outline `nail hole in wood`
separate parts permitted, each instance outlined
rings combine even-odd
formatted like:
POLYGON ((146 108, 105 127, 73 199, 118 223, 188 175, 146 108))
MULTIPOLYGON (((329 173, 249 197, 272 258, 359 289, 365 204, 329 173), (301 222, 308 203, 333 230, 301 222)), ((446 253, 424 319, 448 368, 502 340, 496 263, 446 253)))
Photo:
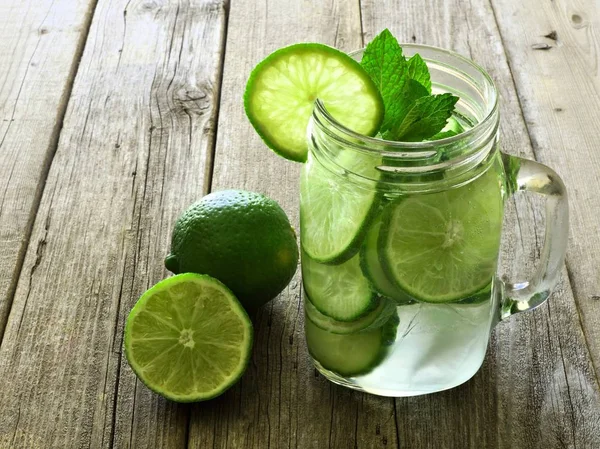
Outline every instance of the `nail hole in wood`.
POLYGON ((531 46, 532 49, 537 50, 548 50, 552 48, 552 46, 548 44, 544 43, 536 43, 531 46))

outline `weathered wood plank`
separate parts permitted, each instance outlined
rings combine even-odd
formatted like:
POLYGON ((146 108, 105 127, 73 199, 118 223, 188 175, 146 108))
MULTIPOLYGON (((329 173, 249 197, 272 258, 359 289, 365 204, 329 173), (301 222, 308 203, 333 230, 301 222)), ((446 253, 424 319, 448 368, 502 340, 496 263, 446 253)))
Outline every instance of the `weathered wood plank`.
MULTIPOLYGON (((594 447, 600 445, 600 395, 574 302, 569 280, 567 276, 548 303, 534 312, 520 315, 498 325, 483 369, 469 383, 451 391, 422 398, 400 399, 396 401, 400 440, 402 447, 482 447, 517 448, 594 447)), ((532 159, 534 155, 492 9, 487 2, 437 1, 424 8, 421 2, 405 2, 400 10, 393 1, 374 2, 362 0, 362 17, 366 37, 370 38, 387 26, 401 41, 425 43, 453 49, 477 61, 487 69, 495 80, 500 91, 502 104, 501 144, 505 151, 532 159)), ((516 247, 517 253, 531 270, 537 252, 535 223, 539 231, 542 225, 533 200, 518 200, 519 220, 507 223, 516 227, 508 237, 516 247)), ((509 8, 501 7, 502 15, 516 35, 533 26, 514 20, 509 8)), ((512 66, 522 76, 528 69, 524 58, 512 66)), ((548 163, 568 177, 564 163, 547 159, 548 163)), ((526 15, 530 24, 537 20, 532 7, 526 15)), ((528 95, 532 111, 537 108, 534 95, 528 95)), ((543 82, 541 78, 530 83, 543 82)), ((557 129, 567 129, 565 124, 557 129)))
POLYGON ((513 69, 512 73, 523 112, 532 141, 533 150, 538 160, 558 168, 568 188, 571 206, 571 232, 567 258, 567 267, 588 346, 595 366, 596 375, 600 380, 600 276, 599 265, 600 243, 596 237, 600 232, 600 194, 600 152, 600 135, 597 131, 600 127, 600 77, 598 63, 600 56, 600 5, 597 1, 581 0, 575 2, 562 0, 541 3, 530 0, 521 2, 492 1, 509 60, 513 69))
MULTIPOLYGON (((397 447, 393 400, 372 397, 335 386, 316 373, 308 357, 303 334, 303 312, 301 306, 300 276, 299 271, 289 287, 255 318, 256 336, 252 363, 241 382, 218 400, 194 406, 191 418, 189 448, 322 448, 328 447, 345 448, 397 447)), ((298 227, 298 183, 299 165, 280 158, 266 148, 249 124, 243 112, 242 97, 247 78, 254 65, 272 51, 282 46, 302 41, 324 42, 349 51, 362 47, 359 2, 334 1, 325 3, 319 1, 259 3, 233 0, 230 10, 213 182, 213 190, 234 187, 263 192, 277 200, 288 213, 293 223, 298 227)))
POLYGON ((50 162, 54 153, 73 78, 89 26, 95 0, 8 0, 0 3, 0 340, 3 333, 15 290, 29 236, 50 162))
POLYGON ((141 292, 166 275, 163 264, 175 218, 190 203, 204 194, 209 186, 225 21, 224 2, 207 0, 157 1, 99 0, 69 104, 57 150, 45 188, 0 353, 0 411, 0 447, 22 448, 71 447, 185 447, 188 409, 159 398, 137 382, 121 354, 123 320, 141 292))

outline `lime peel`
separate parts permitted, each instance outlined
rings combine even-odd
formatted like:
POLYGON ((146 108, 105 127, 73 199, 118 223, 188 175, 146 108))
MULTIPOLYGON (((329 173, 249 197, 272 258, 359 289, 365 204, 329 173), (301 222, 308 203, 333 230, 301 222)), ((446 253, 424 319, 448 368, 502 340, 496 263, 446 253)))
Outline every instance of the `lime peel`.
POLYGON ((219 281, 209 276, 190 273, 185 273, 163 280, 144 293, 130 313, 126 323, 124 341, 125 354, 131 367, 140 380, 153 391, 171 400, 179 402, 196 402, 213 398, 221 394, 237 382, 244 372, 250 359, 253 337, 253 328, 247 313, 229 289, 219 281))
POLYGON ((244 103, 245 111, 252 125, 268 147, 284 158, 301 162, 306 162, 308 149, 306 135, 307 126, 317 97, 323 102, 329 113, 343 125, 358 133, 372 136, 378 131, 383 119, 384 110, 383 101, 377 87, 359 63, 345 53, 323 44, 313 43, 300 43, 276 50, 256 66, 249 77, 244 95, 244 103))

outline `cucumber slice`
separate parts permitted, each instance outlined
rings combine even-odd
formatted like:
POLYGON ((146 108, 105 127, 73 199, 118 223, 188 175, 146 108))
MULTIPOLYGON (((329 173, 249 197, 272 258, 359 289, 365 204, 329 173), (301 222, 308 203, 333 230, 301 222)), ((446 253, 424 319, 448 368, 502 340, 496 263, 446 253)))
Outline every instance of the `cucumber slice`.
POLYGON ((393 301, 383 298, 375 309, 364 316, 354 321, 348 322, 337 321, 323 314, 315 307, 306 295, 304 303, 306 315, 311 322, 326 331, 338 334, 346 334, 369 331, 377 328, 383 326, 396 311, 396 305, 393 301))
MULTIPOLYGON (((366 189, 344 179, 345 174, 335 174, 325 168, 316 159, 312 159, 304 168, 301 178, 300 200, 301 245, 303 249, 313 260, 323 263, 335 264, 345 262, 356 254, 360 248, 361 241, 371 220, 378 209, 379 196, 374 188, 366 189)), ((342 150, 335 162, 339 166, 343 167, 350 171, 356 171, 368 164, 375 165, 371 156, 353 154, 348 150, 342 150)))
POLYGON ((302 259, 302 272, 304 288, 314 307, 321 313, 335 320, 347 322, 356 320, 373 310, 378 306, 379 299, 372 289, 370 283, 362 274, 360 267, 359 257, 357 256, 340 265, 327 265, 316 262, 304 253, 302 259))
POLYGON ((365 374, 371 371, 383 361, 388 353, 391 344, 395 341, 399 321, 398 314, 393 314, 382 327, 363 332, 342 335, 325 331, 315 324, 307 316, 305 322, 305 332, 308 349, 311 356, 324 368, 343 376, 353 376, 365 374))
POLYGON ((391 282, 382 267, 379 258, 378 239, 380 234, 381 224, 381 215, 376 218, 368 231, 364 242, 360 252, 360 262, 363 273, 367 278, 378 293, 384 297, 394 301, 399 305, 409 304, 415 301, 410 296, 391 282))
POLYGON ((383 101, 376 85, 358 62, 346 54, 323 44, 311 43, 302 43, 280 49, 271 54, 256 66, 252 72, 247 84, 244 96, 245 111, 252 125, 267 145, 278 154, 290 160, 305 162, 307 155, 306 129, 313 110, 314 101, 318 98, 322 100, 329 113, 339 122, 355 132, 366 135, 374 135, 378 130, 383 119, 384 109, 383 101))

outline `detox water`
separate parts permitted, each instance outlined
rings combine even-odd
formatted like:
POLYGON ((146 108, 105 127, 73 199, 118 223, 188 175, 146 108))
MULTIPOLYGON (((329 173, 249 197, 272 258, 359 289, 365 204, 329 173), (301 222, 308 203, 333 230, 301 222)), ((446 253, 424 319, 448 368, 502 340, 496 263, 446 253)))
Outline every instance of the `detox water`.
MULTIPOLYGON (((377 348, 384 352, 381 361, 365 374, 345 377, 322 366, 318 359, 314 360, 320 371, 331 380, 337 383, 374 394, 389 396, 411 396, 449 389, 465 382, 473 376, 481 366, 486 350, 490 329, 498 310, 498 305, 494 297, 490 297, 480 302, 472 304, 429 304, 421 302, 397 306, 396 311, 399 321, 394 338, 386 347, 377 348)), ((356 347, 348 347, 345 356, 349 358, 356 357, 356 347)))
MULTIPOLYGON (((378 193, 375 182, 370 189, 353 181, 351 170, 330 170, 315 159, 309 161, 303 172, 301 184, 301 218, 304 247, 322 248, 330 244, 319 237, 313 230, 310 213, 325 202, 331 210, 330 220, 320 224, 326 227, 337 223, 340 238, 350 243, 334 260, 316 260, 304 250, 302 256, 307 344, 316 366, 329 380, 371 393, 390 396, 410 396, 448 389, 465 382, 477 372, 484 358, 491 328, 499 313, 498 295, 493 283, 499 248, 505 187, 502 164, 496 148, 465 177, 449 182, 444 174, 416 180, 431 186, 423 192, 406 191, 406 186, 378 193), (346 219, 355 221, 347 227, 364 228, 351 238, 344 235, 343 210, 335 210, 337 201, 352 201, 356 208, 371 208, 363 213, 354 210, 346 219), (333 202, 329 196, 340 196, 333 202), (369 197, 368 190, 377 192, 369 197)), ((344 168, 366 163, 361 155, 340 156, 344 168)), ((452 119, 468 130, 469 123, 456 116, 452 119)))

